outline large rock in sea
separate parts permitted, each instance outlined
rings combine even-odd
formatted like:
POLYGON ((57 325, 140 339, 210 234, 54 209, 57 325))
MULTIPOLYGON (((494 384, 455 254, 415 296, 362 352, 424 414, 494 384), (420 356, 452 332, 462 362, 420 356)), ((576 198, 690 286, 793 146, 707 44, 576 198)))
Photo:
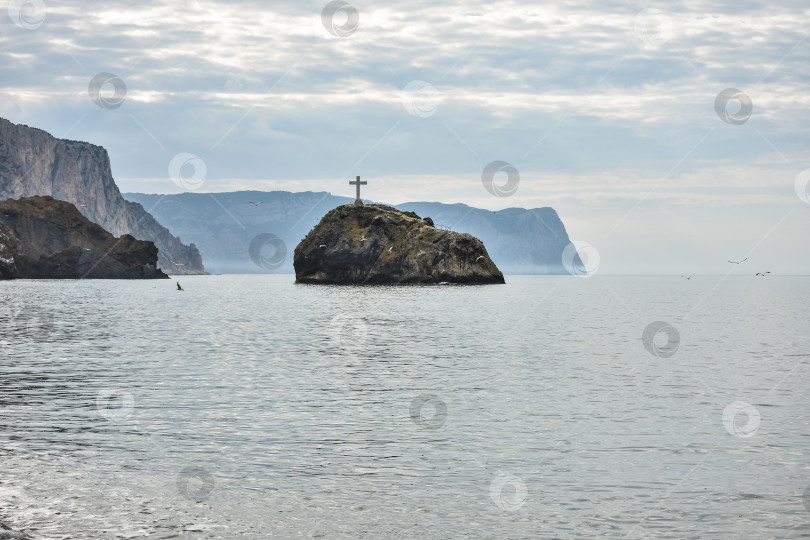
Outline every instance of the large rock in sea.
POLYGON ((504 276, 490 258, 482 242, 473 236, 435 228, 429 218, 423 219, 413 212, 404 212, 385 205, 372 204, 360 206, 345 205, 328 212, 299 244, 294 251, 294 265, 297 282, 323 284, 410 284, 429 283, 504 284, 504 276))
POLYGON ((83 215, 117 237, 128 233, 138 239, 154 242, 159 249, 159 267, 171 274, 204 274, 205 270, 198 249, 193 244, 185 245, 139 204, 126 201, 122 196, 113 178, 109 156, 104 148, 89 143, 55 138, 45 131, 23 125, 16 125, 0 117, 0 200, 34 196, 49 196, 75 204, 83 215))
POLYGON ((26 278, 31 279, 143 279, 169 278, 157 267, 158 249, 152 242, 137 240, 128 234, 117 238, 82 215, 74 205, 48 197, 29 197, 18 200, 11 199, 0 202, 0 279, 26 278))

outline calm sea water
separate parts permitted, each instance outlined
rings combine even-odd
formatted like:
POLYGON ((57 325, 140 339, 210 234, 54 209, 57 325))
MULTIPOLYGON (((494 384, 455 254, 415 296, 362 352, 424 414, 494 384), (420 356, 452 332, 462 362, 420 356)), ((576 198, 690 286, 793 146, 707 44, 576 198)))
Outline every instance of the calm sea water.
POLYGON ((181 276, 185 291, 176 291, 174 281, 107 282, 103 281, 0 282, 0 520, 40 538, 452 538, 796 538, 810 535, 810 394, 810 278, 804 277, 575 277, 514 276, 505 286, 333 287, 293 285, 291 276, 181 276))

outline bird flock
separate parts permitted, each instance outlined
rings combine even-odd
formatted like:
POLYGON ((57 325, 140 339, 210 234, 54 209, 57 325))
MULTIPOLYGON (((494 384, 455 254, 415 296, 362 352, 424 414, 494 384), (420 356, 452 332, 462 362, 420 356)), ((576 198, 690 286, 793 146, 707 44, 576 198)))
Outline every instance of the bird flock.
MULTIPOLYGON (((728 263, 732 264, 739 265, 747 261, 749 257, 747 257, 738 261, 728 260, 728 263)), ((771 273, 769 270, 764 272, 758 272, 753 275, 757 276, 764 277, 771 273)), ((681 275, 681 277, 689 280, 696 274, 694 273, 686 275, 681 275)))

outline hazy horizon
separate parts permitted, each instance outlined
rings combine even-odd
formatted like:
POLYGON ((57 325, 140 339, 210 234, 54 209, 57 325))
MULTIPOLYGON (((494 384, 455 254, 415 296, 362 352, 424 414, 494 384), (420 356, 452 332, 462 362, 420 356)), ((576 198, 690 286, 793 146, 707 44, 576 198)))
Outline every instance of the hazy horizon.
MULTIPOLYGON (((598 3, 551 5, 475 2, 363 4, 327 16, 326 1, 273 3, 205 1, 183 6, 152 0, 133 5, 115 0, 88 9, 80 2, 32 3, 34 8, 10 13, 0 31, 3 48, 2 117, 49 131, 55 136, 88 141, 109 149, 115 179, 123 192, 176 193, 186 190, 171 177, 192 158, 195 189, 211 192, 249 189, 329 192, 352 197, 347 181, 357 175, 369 181, 363 196, 390 204, 412 201, 458 202, 485 209, 553 207, 573 239, 591 244, 600 252, 603 272, 726 272, 725 261, 749 257, 759 272, 805 273, 810 261, 805 235, 810 228, 810 198, 802 171, 810 168, 806 139, 808 42, 804 27, 810 8, 799 2, 768 3, 598 3), (507 163, 520 173, 516 189, 491 193, 482 184, 482 171, 495 160, 507 163)), ((493 177, 502 187, 508 176, 501 172, 493 177)))

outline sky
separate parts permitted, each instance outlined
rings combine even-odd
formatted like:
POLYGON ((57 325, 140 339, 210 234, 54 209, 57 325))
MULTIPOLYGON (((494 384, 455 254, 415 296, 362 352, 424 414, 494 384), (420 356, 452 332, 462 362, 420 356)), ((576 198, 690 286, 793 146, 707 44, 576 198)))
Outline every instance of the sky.
POLYGON ((13 0, 0 18, 0 117, 43 129, 58 137, 93 142, 109 150, 114 178, 123 192, 167 193, 256 190, 324 191, 352 197, 348 180, 358 175, 368 182, 362 197, 391 204, 413 201, 459 202, 486 209, 554 207, 573 240, 590 244, 599 254, 599 273, 807 274, 810 267, 810 153, 807 126, 810 120, 810 5, 805 2, 673 2, 592 1, 542 3, 503 1, 269 2, 69 1, 13 0), (749 257, 747 266, 727 263, 749 257))

